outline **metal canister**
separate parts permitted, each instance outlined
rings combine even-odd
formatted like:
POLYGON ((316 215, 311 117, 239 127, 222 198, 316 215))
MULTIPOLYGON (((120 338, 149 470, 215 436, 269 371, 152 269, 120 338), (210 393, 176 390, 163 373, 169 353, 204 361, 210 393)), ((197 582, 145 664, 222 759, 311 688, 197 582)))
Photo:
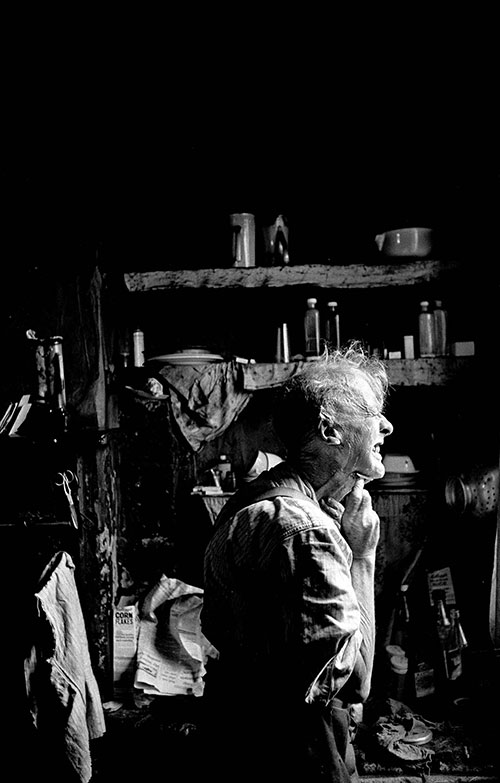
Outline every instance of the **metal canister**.
POLYGON ((485 467, 481 466, 466 473, 450 477, 446 480, 445 489, 445 496, 447 505, 459 514, 470 513, 476 517, 483 517, 497 509, 499 492, 499 467, 485 467))

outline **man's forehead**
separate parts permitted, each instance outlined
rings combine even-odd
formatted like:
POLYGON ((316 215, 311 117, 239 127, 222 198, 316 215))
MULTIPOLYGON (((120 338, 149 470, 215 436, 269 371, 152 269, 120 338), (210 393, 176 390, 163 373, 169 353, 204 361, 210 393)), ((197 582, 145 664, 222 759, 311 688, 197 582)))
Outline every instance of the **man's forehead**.
POLYGON ((368 380, 364 374, 359 374, 354 385, 363 396, 367 399, 373 400, 374 399, 378 399, 378 395, 372 383, 368 380))
POLYGON ((356 381, 355 388, 359 394, 360 400, 363 404, 370 412, 371 415, 376 416, 381 415, 383 408, 383 401, 381 398, 380 391, 364 376, 360 375, 358 380, 356 381))

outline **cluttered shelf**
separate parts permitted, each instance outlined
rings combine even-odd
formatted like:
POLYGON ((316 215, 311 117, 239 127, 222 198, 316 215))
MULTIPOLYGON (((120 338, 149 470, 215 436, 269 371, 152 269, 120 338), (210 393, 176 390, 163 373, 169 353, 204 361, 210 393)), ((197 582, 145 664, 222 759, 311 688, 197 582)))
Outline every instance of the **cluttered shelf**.
POLYGON ((188 270, 179 269, 135 272, 124 272, 124 281, 129 292, 140 292, 189 288, 258 288, 308 285, 322 288, 355 289, 379 288, 383 287, 416 285, 443 278, 459 269, 458 262, 418 258, 409 262, 375 265, 360 264, 337 265, 310 264, 293 266, 271 267, 241 267, 194 269, 188 270))

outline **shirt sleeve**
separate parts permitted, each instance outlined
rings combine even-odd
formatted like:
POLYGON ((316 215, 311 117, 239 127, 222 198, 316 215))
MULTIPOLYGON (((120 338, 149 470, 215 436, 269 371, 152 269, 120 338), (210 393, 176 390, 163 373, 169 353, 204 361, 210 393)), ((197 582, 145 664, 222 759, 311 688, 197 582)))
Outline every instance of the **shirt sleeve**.
POLYGON ((284 545, 289 575, 296 583, 296 593, 300 590, 300 614, 298 618, 302 661, 304 668, 305 698, 306 702, 320 701, 329 702, 348 680, 354 668, 362 639, 360 629, 360 610, 352 584, 350 570, 353 554, 334 523, 327 521, 295 533, 284 545))

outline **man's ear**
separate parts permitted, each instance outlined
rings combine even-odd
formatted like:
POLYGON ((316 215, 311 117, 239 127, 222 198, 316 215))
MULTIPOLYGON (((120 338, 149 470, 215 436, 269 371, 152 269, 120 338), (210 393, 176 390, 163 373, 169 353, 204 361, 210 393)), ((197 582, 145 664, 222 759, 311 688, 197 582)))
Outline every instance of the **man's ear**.
POLYGON ((332 425, 324 421, 320 423, 319 429, 321 437, 327 442, 333 445, 339 445, 342 443, 342 439, 340 431, 332 425))

